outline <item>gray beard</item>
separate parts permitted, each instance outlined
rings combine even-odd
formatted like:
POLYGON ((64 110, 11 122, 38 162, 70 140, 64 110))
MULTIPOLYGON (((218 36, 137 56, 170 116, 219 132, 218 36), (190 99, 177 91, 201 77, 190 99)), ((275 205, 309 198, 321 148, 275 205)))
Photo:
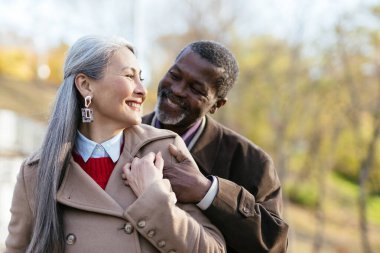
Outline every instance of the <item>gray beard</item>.
POLYGON ((160 108, 161 101, 161 97, 158 97, 158 99, 157 103, 155 107, 155 111, 157 119, 163 124, 168 125, 176 125, 178 124, 185 119, 186 115, 186 113, 184 112, 175 117, 171 117, 170 115, 165 114, 165 112, 161 111, 160 108))

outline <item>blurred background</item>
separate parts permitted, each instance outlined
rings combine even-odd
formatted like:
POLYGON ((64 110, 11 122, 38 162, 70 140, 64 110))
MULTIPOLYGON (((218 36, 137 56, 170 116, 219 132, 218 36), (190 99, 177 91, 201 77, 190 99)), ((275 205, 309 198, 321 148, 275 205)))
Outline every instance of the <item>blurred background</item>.
POLYGON ((135 45, 149 94, 144 109, 146 114, 154 108, 157 83, 171 64, 179 50, 192 40, 211 39, 224 43, 236 56, 240 66, 239 80, 229 95, 229 102, 213 116, 226 125, 249 138, 272 155, 284 188, 284 217, 290 225, 288 253, 359 253, 380 252, 380 18, 380 2, 368 0, 201 0, 152 0, 65 0, 0 0, 0 251, 3 251, 10 216, 9 209, 17 173, 23 159, 39 147, 42 141, 52 102, 62 79, 62 70, 66 50, 79 37, 89 34, 96 34, 124 36, 135 45))

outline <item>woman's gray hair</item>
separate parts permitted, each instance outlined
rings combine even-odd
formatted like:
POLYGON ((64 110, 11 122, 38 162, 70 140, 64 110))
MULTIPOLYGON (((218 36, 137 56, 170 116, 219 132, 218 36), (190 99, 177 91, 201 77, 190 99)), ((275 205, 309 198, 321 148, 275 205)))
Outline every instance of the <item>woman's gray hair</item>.
POLYGON ((83 99, 76 88, 75 83, 75 78, 80 72, 96 80, 101 79, 108 64, 115 52, 121 48, 126 47, 134 53, 132 45, 127 41, 121 38, 111 38, 96 36, 85 36, 74 43, 68 52, 64 67, 64 79, 58 91, 53 109, 50 118, 46 135, 41 148, 41 157, 38 166, 38 172, 35 208, 33 211, 35 215, 35 223, 30 245, 27 250, 28 253, 43 253, 52 252, 56 253, 64 252, 64 245, 65 241, 63 229, 62 208, 56 201, 56 194, 64 174, 74 146, 77 130, 79 126, 81 116, 80 109, 83 99))

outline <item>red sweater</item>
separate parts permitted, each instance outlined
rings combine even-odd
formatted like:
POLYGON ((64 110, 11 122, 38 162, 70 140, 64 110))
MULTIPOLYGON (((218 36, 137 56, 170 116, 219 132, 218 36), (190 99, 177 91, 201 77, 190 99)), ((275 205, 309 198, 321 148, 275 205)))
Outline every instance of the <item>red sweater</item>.
POLYGON ((106 186, 110 176, 114 168, 116 163, 114 163, 110 157, 94 158, 89 158, 87 162, 84 162, 83 158, 78 154, 74 152, 73 153, 73 157, 74 161, 78 163, 83 169, 98 185, 104 189, 105 189, 106 186))

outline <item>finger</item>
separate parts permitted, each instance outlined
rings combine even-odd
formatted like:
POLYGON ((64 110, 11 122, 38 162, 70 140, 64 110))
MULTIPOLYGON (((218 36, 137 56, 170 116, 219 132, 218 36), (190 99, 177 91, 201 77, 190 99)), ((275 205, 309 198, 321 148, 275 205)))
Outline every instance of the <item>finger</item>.
POLYGON ((151 152, 148 153, 148 154, 143 157, 144 158, 150 162, 154 163, 154 162, 156 155, 155 153, 151 152))
POLYGON ((123 179, 124 184, 127 186, 129 186, 129 183, 126 177, 124 178, 126 179, 123 179))
POLYGON ((187 159, 187 158, 175 145, 171 144, 169 144, 169 151, 172 156, 174 156, 177 161, 177 162, 181 162, 187 159))
POLYGON ((155 159, 155 166, 161 171, 163 170, 164 162, 163 158, 162 157, 162 153, 160 152, 158 152, 155 159))
POLYGON ((128 186, 129 186, 128 179, 129 174, 131 173, 130 169, 131 165, 132 164, 128 163, 122 168, 123 173, 121 175, 125 185, 128 186))
POLYGON ((125 166, 124 165, 122 169, 123 173, 122 175, 123 179, 125 177, 126 180, 131 172, 130 169, 131 165, 130 163, 126 163, 125 166))
POLYGON ((132 167, 134 167, 134 165, 138 163, 140 160, 145 161, 149 163, 152 163, 153 165, 155 158, 155 153, 151 152, 149 152, 149 153, 142 157, 143 158, 136 157, 134 158, 132 163, 132 167))

